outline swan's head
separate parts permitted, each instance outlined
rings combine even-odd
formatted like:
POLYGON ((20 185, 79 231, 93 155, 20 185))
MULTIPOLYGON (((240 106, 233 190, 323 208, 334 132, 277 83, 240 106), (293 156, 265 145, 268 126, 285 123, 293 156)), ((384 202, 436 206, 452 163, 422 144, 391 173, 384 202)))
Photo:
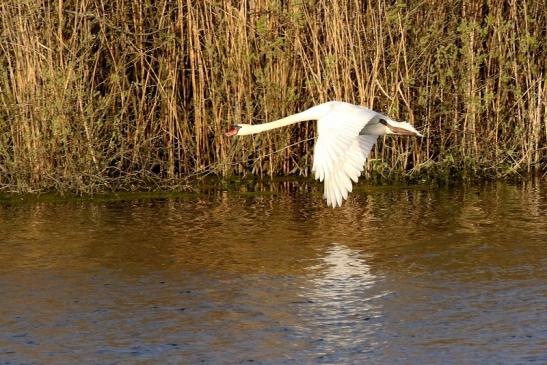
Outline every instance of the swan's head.
POLYGON ((241 129, 240 125, 236 124, 234 125, 232 125, 231 129, 226 132, 225 131, 225 136, 229 137, 234 136, 238 134, 240 129, 241 129))
POLYGON ((256 131, 254 130, 252 125, 248 124, 234 124, 229 131, 225 132, 225 136, 229 137, 237 135, 248 135, 256 133, 256 131))

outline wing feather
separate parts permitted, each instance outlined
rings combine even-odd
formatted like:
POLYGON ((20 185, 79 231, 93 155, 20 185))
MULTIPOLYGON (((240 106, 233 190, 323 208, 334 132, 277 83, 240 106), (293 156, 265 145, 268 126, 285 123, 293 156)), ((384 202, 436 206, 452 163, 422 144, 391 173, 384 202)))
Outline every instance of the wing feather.
POLYGON ((327 205, 334 207, 340 206, 352 190, 352 182, 356 183, 363 170, 367 158, 378 137, 377 135, 359 135, 359 133, 374 116, 367 109, 359 110, 352 109, 344 113, 339 110, 335 110, 328 115, 318 120, 318 131, 319 135, 314 150, 314 160, 312 170, 316 179, 324 182, 324 197, 327 201, 327 205))
POLYGON ((331 172, 326 174, 324 178, 325 186, 324 184, 325 193, 324 195, 327 200, 327 204, 336 207, 342 204, 343 200, 347 199, 348 195, 352 190, 352 182, 357 182, 361 174, 364 169, 364 165, 372 148, 378 137, 374 135, 365 135, 363 136, 357 136, 347 150, 342 156, 339 163, 335 165, 331 172))

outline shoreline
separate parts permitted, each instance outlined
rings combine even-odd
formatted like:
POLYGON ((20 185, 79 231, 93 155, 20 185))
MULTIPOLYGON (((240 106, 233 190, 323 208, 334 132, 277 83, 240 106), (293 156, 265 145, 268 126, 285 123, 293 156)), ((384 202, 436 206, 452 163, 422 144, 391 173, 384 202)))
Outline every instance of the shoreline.
MULTIPOLYGON (((310 177, 290 177, 258 178, 250 178, 234 177, 229 179, 217 177, 210 177, 203 179, 184 180, 186 185, 181 184, 154 190, 152 186, 128 190, 99 191, 92 193, 78 193, 66 191, 6 192, 0 190, 0 205, 9 204, 47 202, 110 202, 140 200, 173 199, 188 199, 221 193, 251 196, 260 196, 276 195, 296 190, 317 193, 322 191, 322 184, 310 177)), ((534 175, 528 175, 517 178, 493 179, 478 178, 472 179, 405 181, 361 179, 358 183, 353 185, 353 193, 371 193, 400 190, 426 190, 463 189, 477 187, 501 185, 510 186, 518 184, 547 184, 547 178, 534 175)))

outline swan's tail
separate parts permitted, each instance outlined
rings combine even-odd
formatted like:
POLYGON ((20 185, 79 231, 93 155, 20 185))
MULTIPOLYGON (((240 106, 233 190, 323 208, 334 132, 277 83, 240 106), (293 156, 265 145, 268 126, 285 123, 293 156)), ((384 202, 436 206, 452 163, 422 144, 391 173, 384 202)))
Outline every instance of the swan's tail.
POLYGON ((392 133, 398 135, 410 135, 414 136, 423 137, 423 135, 416 130, 412 125, 407 122, 397 122, 392 120, 388 120, 387 122, 387 126, 392 133))

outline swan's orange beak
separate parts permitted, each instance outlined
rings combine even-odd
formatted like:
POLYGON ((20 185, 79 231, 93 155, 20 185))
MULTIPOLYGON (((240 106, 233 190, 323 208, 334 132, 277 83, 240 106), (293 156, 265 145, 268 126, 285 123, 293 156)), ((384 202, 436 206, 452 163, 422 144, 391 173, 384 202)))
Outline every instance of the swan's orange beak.
POLYGON ((238 132, 240 127, 239 127, 236 125, 234 125, 229 131, 225 132, 225 136, 230 137, 236 135, 237 135, 238 132))

